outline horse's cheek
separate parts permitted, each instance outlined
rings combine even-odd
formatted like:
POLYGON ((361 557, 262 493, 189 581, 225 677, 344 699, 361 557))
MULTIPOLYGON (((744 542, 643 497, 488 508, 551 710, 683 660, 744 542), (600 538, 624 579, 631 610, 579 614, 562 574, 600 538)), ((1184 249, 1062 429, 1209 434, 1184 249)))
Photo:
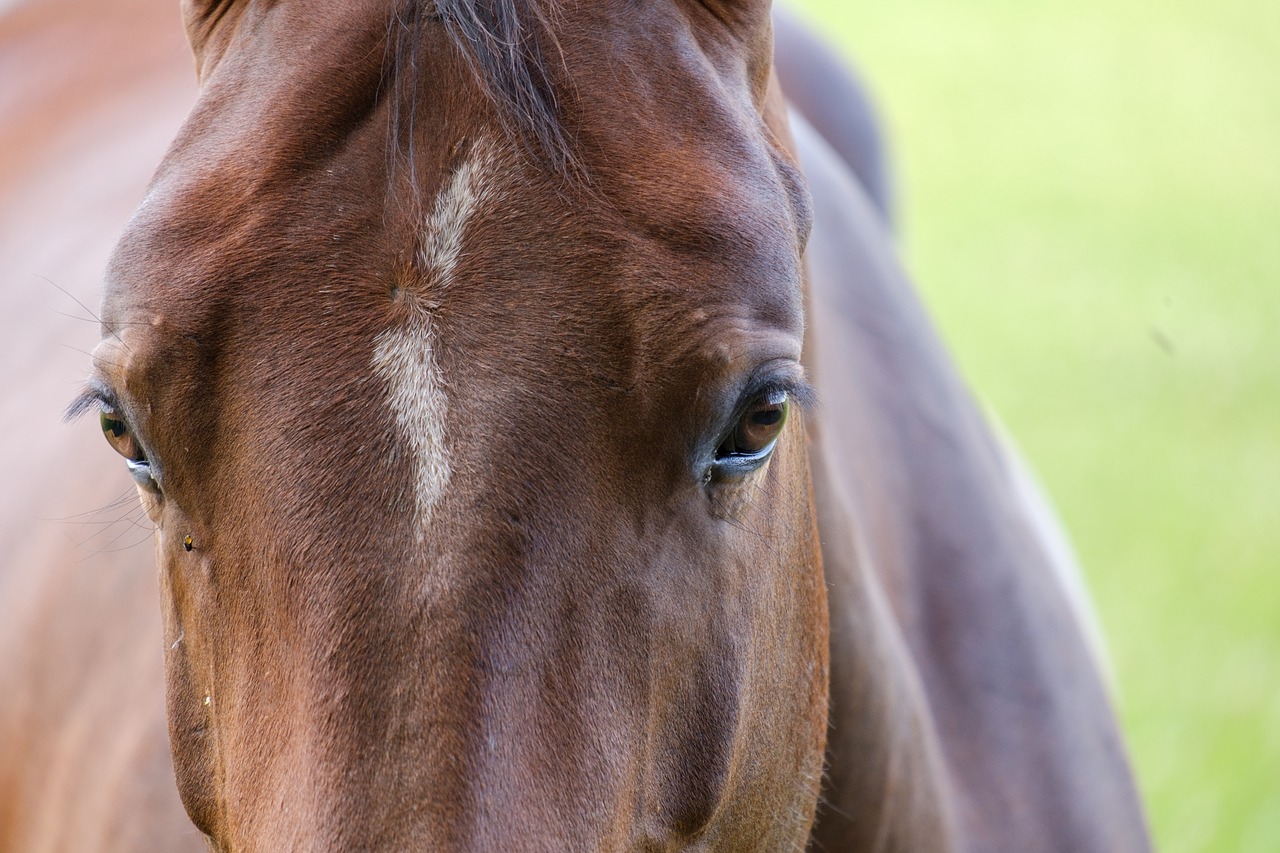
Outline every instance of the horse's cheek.
POLYGON ((193 582, 193 569, 197 579, 208 576, 207 566, 193 564, 207 562, 206 556, 189 552, 181 545, 168 542, 170 538, 161 530, 158 540, 159 577, 164 628, 165 689, 171 751, 179 793, 190 818, 201 831, 212 836, 216 834, 219 811, 217 791, 218 766, 212 689, 196 675, 211 670, 202 652, 204 645, 199 616, 199 581, 193 582))

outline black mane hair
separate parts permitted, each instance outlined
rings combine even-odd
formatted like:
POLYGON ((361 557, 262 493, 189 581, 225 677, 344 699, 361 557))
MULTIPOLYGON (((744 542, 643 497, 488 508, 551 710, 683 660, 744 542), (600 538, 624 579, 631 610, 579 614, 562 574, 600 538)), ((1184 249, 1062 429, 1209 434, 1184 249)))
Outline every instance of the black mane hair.
POLYGON ((412 178, 412 132, 417 95, 422 27, 442 25, 494 106, 505 130, 533 160, 570 179, 580 171, 572 142, 565 128, 563 89, 553 82, 548 54, 560 61, 560 48, 551 26, 555 0, 400 0, 391 24, 392 73, 400 88, 392 118, 392 151, 398 150, 402 135, 407 136, 412 178))

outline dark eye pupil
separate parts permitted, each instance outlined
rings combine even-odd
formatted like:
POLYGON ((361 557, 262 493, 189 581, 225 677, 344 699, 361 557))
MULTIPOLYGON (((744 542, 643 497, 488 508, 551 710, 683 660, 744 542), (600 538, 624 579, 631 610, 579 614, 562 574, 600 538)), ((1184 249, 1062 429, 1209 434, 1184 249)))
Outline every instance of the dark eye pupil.
POLYGON ((118 439, 126 433, 126 427, 123 421, 111 417, 107 414, 103 413, 100 418, 103 431, 118 439))
POLYGON ((782 418, 782 407, 778 407, 756 412, 752 414, 752 420, 756 425, 763 426, 771 426, 777 424, 782 418))

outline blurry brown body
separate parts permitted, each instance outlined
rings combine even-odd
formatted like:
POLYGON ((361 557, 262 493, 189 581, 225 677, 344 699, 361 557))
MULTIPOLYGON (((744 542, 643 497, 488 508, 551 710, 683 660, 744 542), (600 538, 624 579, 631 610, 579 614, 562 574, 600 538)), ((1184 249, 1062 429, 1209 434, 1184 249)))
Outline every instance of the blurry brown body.
MULTIPOLYGON (((414 148, 389 153, 388 20, 381 3, 186 6, 204 91, 110 263, 97 374, 119 393, 163 478, 163 497, 143 495, 155 522, 162 608, 145 548, 87 556, 36 515, 64 515, 111 502, 130 482, 88 428, 56 431, 39 419, 70 395, 31 305, 12 283, 8 412, 22 414, 5 459, 27 491, 4 516, 0 572, 0 851, 204 849, 204 833, 229 850, 797 850, 813 835, 816 850, 1144 850, 1141 812, 1101 680, 996 447, 898 269, 887 232, 840 158, 802 121, 794 140, 813 201, 806 291, 799 259, 810 218, 770 65, 767 5, 733 0, 620 9, 603 2, 554 19, 588 191, 566 192, 514 144, 466 65, 430 21, 412 46, 436 95, 420 104, 414 148), (820 406, 791 420, 766 467, 739 483, 692 476, 747 373, 797 370, 800 341, 820 406), (449 464, 432 467, 410 426, 446 424, 427 448, 449 464), (404 377, 442 386, 419 399, 394 396, 404 377)), ((188 103, 176 24, 144 2, 113 5, 109 21, 74 0, 39 0, 0 17, 0 80, 27 73, 41 82, 3 102, 4 276, 48 275, 87 301, 110 240, 188 103), (66 175, 105 149, 114 155, 93 165, 94 197, 66 175)), ((846 87, 813 52, 779 64, 813 125, 836 137, 813 80, 846 87)), ((781 43, 802 54, 806 37, 788 28, 781 43)), ((867 140, 840 137, 834 149, 866 152, 867 140)))

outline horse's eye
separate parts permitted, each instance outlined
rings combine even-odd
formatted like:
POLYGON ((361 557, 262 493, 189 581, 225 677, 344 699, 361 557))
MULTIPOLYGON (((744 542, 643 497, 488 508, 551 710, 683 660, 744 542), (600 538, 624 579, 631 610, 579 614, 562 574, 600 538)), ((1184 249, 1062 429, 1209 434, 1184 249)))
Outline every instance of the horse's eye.
POLYGON ((128 426, 127 422, 116 416, 114 412, 104 409, 100 414, 100 424, 109 444, 133 466, 147 464, 147 458, 139 443, 128 426))
POLYGON ((754 457, 766 455, 779 436, 785 424, 789 406, 787 392, 779 390, 763 395, 752 402, 741 416, 731 433, 717 451, 717 458, 736 457, 754 457))

